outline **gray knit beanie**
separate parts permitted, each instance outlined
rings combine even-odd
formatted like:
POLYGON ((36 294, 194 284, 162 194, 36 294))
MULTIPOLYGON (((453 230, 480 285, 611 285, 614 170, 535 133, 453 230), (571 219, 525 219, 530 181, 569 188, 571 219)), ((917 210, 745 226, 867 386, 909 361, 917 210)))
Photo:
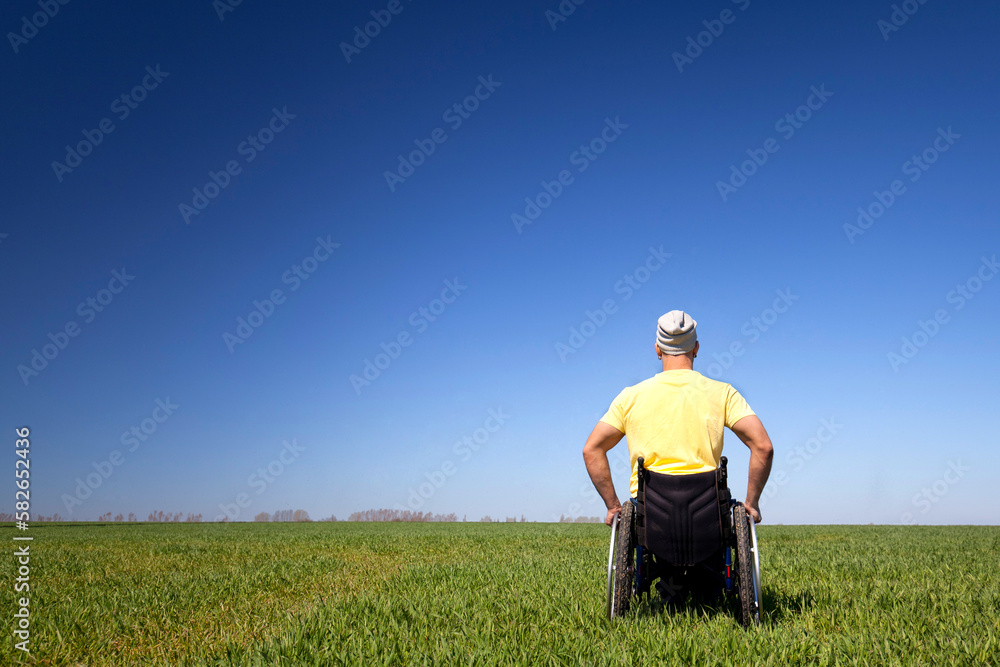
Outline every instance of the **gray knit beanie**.
POLYGON ((697 341, 696 322, 686 312, 679 310, 673 310, 660 317, 658 321, 657 344, 661 352, 668 355, 682 355, 692 351, 697 341))

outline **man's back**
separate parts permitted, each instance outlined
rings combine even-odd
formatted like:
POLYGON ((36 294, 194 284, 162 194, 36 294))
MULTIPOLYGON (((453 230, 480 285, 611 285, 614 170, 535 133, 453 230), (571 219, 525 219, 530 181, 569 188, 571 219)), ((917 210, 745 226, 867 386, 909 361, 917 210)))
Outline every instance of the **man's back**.
POLYGON ((731 427, 742 418, 755 414, 744 399, 731 385, 710 379, 693 370, 679 369, 664 371, 636 385, 626 388, 616 397, 608 411, 601 420, 627 436, 632 472, 631 495, 637 492, 636 462, 639 457, 645 458, 645 467, 654 472, 670 474, 691 474, 717 469, 722 454, 724 427, 731 427))
POLYGON ((649 470, 671 474, 687 474, 713 470, 718 466, 722 451, 723 428, 729 427, 751 451, 745 507, 755 521, 760 522, 758 501, 768 477, 773 457, 773 447, 763 425, 736 390, 727 384, 708 379, 692 369, 700 347, 697 338, 696 323, 685 311, 673 310, 659 318, 654 348, 664 370, 652 378, 622 391, 588 438, 583 450, 584 462, 597 491, 608 507, 606 522, 610 526, 621 507, 615 490, 606 453, 627 435, 632 465, 631 496, 637 493, 636 460, 642 455, 649 470))

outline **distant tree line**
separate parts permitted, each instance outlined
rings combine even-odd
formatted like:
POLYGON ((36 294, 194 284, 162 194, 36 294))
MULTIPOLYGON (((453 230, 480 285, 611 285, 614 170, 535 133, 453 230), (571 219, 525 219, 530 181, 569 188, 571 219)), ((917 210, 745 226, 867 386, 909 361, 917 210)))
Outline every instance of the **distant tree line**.
MULTIPOLYGON (((271 514, 264 512, 257 515, 254 520, 258 522, 307 522, 311 521, 307 510, 299 509, 295 510, 279 510, 271 514)), ((203 517, 202 513, 166 512, 161 511, 152 511, 146 518, 146 522, 164 523, 169 522, 203 522, 203 517)), ((138 516, 133 512, 128 513, 127 517, 122 513, 107 512, 99 516, 97 522, 139 522, 138 516)), ((81 519, 64 518, 60 514, 56 513, 50 516, 37 514, 34 521, 44 522, 81 521, 81 519)), ((15 514, 6 512, 0 512, 0 522, 15 522, 15 514)), ((328 518, 320 519, 320 521, 331 522, 337 521, 336 516, 331 514, 328 518)))
POLYGON ((416 512, 408 510, 386 509, 371 509, 359 512, 354 512, 348 517, 348 521, 377 522, 457 522, 458 518, 455 513, 445 514, 434 514, 430 512, 416 512))
MULTIPOLYGON (((46 516, 38 513, 33 521, 40 522, 46 522, 63 521, 65 520, 57 513, 50 516, 46 516)), ((0 512, 0 522, 13 522, 15 519, 15 515, 11 513, 0 512)))
MULTIPOLYGON (((466 515, 459 519, 455 513, 446 514, 392 509, 370 509, 350 514, 347 520, 359 522, 450 522, 467 521, 466 515)), ((254 522, 308 522, 313 521, 306 510, 277 510, 273 513, 261 512, 254 517, 254 522)), ((203 515, 191 513, 154 511, 146 517, 146 522, 203 522, 203 515)), ((107 512, 97 519, 102 522, 139 522, 137 516, 132 511, 125 517, 122 513, 114 514, 107 512)), ((561 514, 559 523, 601 523, 605 520, 601 517, 569 517, 561 514)), ((478 521, 488 523, 494 522, 499 523, 527 522, 523 513, 520 517, 508 516, 504 519, 494 519, 489 515, 484 516, 478 521)), ((57 513, 50 516, 40 514, 36 515, 35 522, 45 522, 72 521, 72 519, 62 517, 57 513)), ((13 513, 0 512, 0 522, 13 522, 15 518, 13 513)), ((335 522, 339 520, 332 513, 329 517, 317 520, 323 522, 335 522)), ((228 522, 228 518, 221 521, 228 522)))
MULTIPOLYGON (((307 511, 300 509, 295 510, 276 510, 272 515, 266 512, 262 512, 256 515, 254 519, 255 522, 307 522, 311 521, 307 511)), ((334 516, 330 520, 336 520, 334 516)))
MULTIPOLYGON (((202 514, 187 513, 179 512, 174 513, 159 511, 149 513, 146 522, 200 522, 204 519, 202 514)), ((134 512, 130 512, 127 517, 122 513, 113 514, 111 511, 99 516, 97 522, 138 522, 139 520, 134 512)), ((57 513, 47 516, 39 513, 35 517, 34 522, 50 522, 83 521, 80 519, 66 518, 57 513)), ((16 520, 14 514, 0 511, 0 522, 8 522, 16 520)))
MULTIPOLYGON (((203 515, 190 513, 185 514, 181 512, 171 513, 165 513, 162 511, 154 511, 149 514, 146 520, 148 522, 202 522, 203 515)), ((102 516, 100 520, 111 520, 111 514, 110 512, 102 516)), ((118 514, 114 520, 121 521, 121 514, 118 514)), ((129 513, 130 520, 134 520, 134 513, 129 513)))

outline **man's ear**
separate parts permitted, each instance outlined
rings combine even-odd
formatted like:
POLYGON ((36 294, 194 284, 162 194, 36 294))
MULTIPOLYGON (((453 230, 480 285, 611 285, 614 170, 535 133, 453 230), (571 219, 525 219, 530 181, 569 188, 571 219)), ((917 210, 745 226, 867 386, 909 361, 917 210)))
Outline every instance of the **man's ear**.
POLYGON ((700 348, 700 342, 696 341, 696 343, 692 351, 693 351, 694 356, 696 357, 700 348))
POLYGON ((658 358, 662 358, 662 353, 660 350, 656 341, 654 341, 654 349, 656 353, 658 358))

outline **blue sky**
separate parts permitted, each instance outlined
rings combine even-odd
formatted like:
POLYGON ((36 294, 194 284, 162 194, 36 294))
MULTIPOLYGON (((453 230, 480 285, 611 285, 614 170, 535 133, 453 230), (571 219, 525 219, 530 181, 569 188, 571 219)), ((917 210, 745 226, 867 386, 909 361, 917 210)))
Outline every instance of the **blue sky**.
MULTIPOLYGON (((776 448, 774 472, 762 505, 765 522, 786 523, 996 523, 981 494, 991 486, 997 439, 989 417, 998 398, 998 251, 996 6, 970 2, 909 4, 893 17, 893 3, 772 4, 743 0, 671 6, 650 2, 564 4, 540 2, 439 7, 419 2, 243 3, 222 13, 208 0, 175 6, 130 5, 107 12, 72 2, 44 21, 37 3, 17 2, 2 12, 8 50, 0 59, 6 91, 0 264, 3 280, 0 413, 12 463, 15 427, 31 427, 32 511, 88 520, 109 512, 185 511, 215 518, 244 494, 239 521, 262 511, 303 508, 316 518, 382 506, 531 519, 604 514, 582 465, 581 445, 618 391, 659 371, 652 345, 658 315, 679 307, 697 319, 702 350, 695 369, 737 386, 766 424, 776 448)), ((744 493, 747 451, 731 433, 725 442, 734 494, 744 493)), ((624 498, 628 472, 618 464, 614 479, 624 498)))

